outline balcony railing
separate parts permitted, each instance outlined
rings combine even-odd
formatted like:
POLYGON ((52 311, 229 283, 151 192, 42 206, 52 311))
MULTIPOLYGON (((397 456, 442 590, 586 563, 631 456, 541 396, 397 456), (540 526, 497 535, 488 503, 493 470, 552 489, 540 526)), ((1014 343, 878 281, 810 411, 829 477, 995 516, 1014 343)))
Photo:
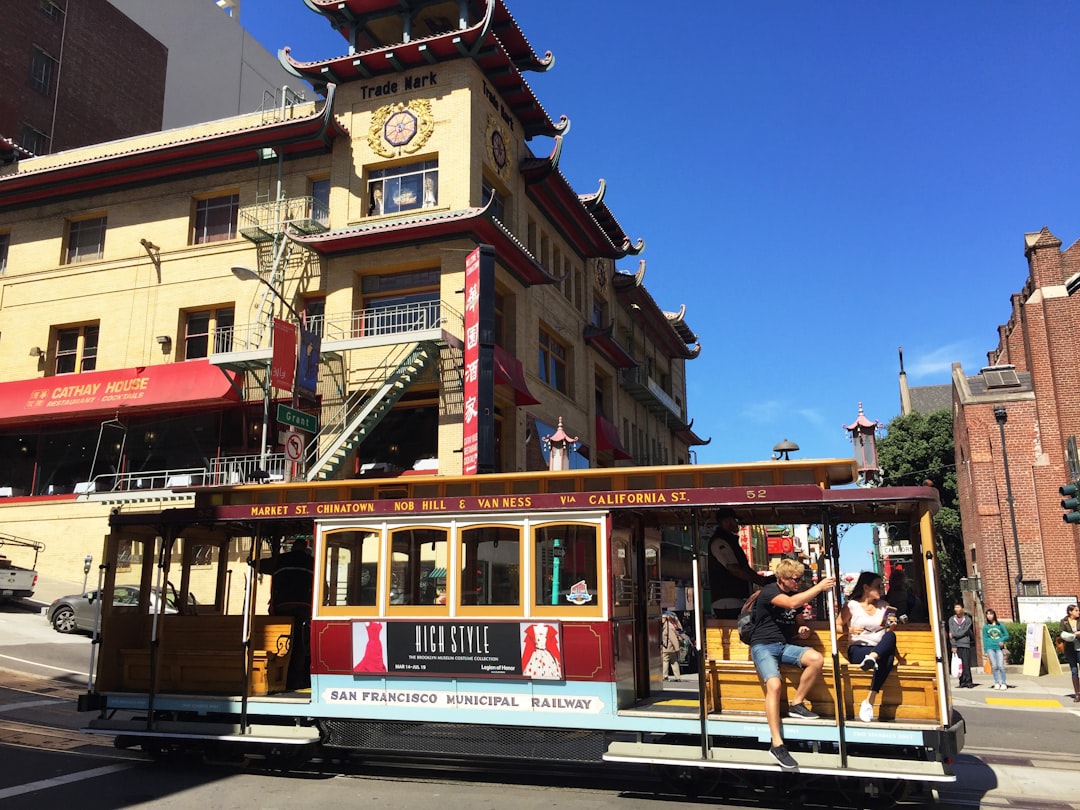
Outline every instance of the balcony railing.
POLYGON ((638 401, 645 405, 649 411, 659 416, 673 416, 680 421, 684 421, 682 410, 672 397, 663 390, 661 386, 648 376, 645 370, 641 368, 620 369, 619 379, 622 386, 638 401))
POLYGON ((136 496, 146 492, 194 487, 222 486, 249 483, 279 482, 286 480, 290 466, 283 453, 269 453, 264 457, 260 455, 231 456, 211 459, 208 466, 132 472, 120 474, 105 474, 97 476, 91 481, 76 484, 74 490, 77 495, 126 494, 136 496))
MULTIPOLYGON (((336 316, 328 314, 309 321, 309 325, 321 336, 323 343, 354 338, 400 336, 403 342, 415 339, 421 333, 449 326, 452 333, 457 333, 462 316, 438 300, 434 300, 367 308, 336 316), (447 324, 446 319, 453 319, 455 323, 447 324)), ((269 349, 270 330, 261 330, 254 323, 217 328, 214 335, 214 354, 262 349, 269 349), (257 339, 263 333, 263 346, 257 339)))
POLYGON ((248 205, 240 208, 238 214, 238 229, 242 236, 254 242, 266 241, 283 232, 288 228, 306 234, 323 232, 328 229, 329 211, 326 202, 310 197, 296 197, 248 205))
POLYGON ((394 334, 407 335, 439 328, 441 324, 441 301, 434 300, 361 309, 340 317, 327 316, 324 324, 323 341, 332 341, 353 338, 382 336, 394 334))

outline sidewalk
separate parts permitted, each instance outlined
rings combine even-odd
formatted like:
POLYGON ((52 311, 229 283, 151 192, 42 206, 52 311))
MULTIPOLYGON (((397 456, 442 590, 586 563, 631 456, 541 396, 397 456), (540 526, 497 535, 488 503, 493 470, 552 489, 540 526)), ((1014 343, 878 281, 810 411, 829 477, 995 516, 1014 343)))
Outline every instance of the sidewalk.
POLYGON ((1018 701, 1017 705, 1025 705, 1021 701, 1026 701, 1030 709, 1032 700, 1058 700, 1063 707, 1080 709, 1080 704, 1072 701, 1073 688, 1067 664, 1062 664, 1063 673, 1058 675, 1044 675, 1038 676, 1024 675, 1022 665, 1006 665, 1006 679, 1009 687, 1007 691, 992 689, 993 679, 991 675, 980 672, 975 674, 974 681, 976 685, 973 689, 959 689, 957 679, 952 679, 952 696, 954 705, 961 707, 965 705, 1007 705, 1011 698, 1018 701))

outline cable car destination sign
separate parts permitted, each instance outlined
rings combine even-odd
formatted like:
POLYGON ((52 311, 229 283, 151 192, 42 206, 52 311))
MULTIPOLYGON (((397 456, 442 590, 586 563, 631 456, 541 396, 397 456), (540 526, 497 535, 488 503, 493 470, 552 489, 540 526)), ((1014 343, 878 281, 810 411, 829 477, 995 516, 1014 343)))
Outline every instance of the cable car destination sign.
POLYGON ((221 505, 210 507, 215 517, 222 520, 260 518, 327 518, 357 515, 432 514, 464 512, 496 512, 525 509, 600 509, 616 507, 638 507, 707 504, 751 505, 767 498, 773 506, 785 502, 794 504, 821 503, 824 491, 813 485, 788 485, 769 487, 734 487, 691 489, 657 489, 605 492, 548 493, 521 495, 414 498, 369 500, 322 501, 303 503, 221 505))

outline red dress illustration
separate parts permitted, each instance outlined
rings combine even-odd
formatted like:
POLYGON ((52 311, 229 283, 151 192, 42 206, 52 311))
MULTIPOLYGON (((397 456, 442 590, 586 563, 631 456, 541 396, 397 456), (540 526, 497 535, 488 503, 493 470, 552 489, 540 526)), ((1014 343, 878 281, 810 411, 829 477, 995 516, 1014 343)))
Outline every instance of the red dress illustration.
POLYGON ((354 667, 354 673, 383 673, 387 672, 385 660, 383 642, 381 636, 384 625, 379 622, 368 622, 366 625, 367 639, 362 658, 354 667))
POLYGON ((544 624, 532 624, 526 627, 522 660, 522 673, 525 677, 537 679, 560 680, 563 676, 558 641, 558 631, 555 626, 544 624))

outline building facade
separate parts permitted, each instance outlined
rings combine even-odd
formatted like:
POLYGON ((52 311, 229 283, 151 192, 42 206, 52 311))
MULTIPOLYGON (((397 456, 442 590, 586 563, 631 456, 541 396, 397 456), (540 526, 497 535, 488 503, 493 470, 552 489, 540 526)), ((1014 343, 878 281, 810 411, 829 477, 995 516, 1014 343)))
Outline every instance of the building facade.
POLYGON ((6 0, 4 21, 0 34, 0 163, 34 154, 43 155, 90 144, 278 107, 284 91, 298 97, 313 95, 309 86, 286 71, 277 59, 240 26, 238 0, 50 0, 6 0))
POLYGON ((9 461, 0 481, 1 532, 50 544, 40 569, 68 580, 100 546, 108 511, 191 499, 186 487, 247 481, 469 471, 469 442, 479 447, 478 472, 539 469, 548 466, 546 440, 563 420, 575 465, 688 464, 695 436, 686 401, 686 363, 701 350, 682 309, 666 312, 646 290, 642 243, 625 234, 604 200, 605 188, 578 195, 558 170, 567 122, 550 120, 522 73, 547 70, 551 59, 537 57, 501 0, 441 4, 409 3, 391 15, 371 1, 314 2, 359 50, 337 61, 289 62, 296 74, 320 86, 324 99, 21 161, 0 180, 0 451, 9 461))
POLYGON ((1066 451, 1068 438, 1080 432, 1080 370, 1073 343, 1080 327, 1080 302, 1067 293, 1080 271, 1080 242, 1063 251, 1061 241, 1045 228, 1024 238, 1029 275, 1021 291, 1011 297, 1012 311, 1008 322, 998 328, 999 342, 978 374, 968 376, 958 363, 953 366, 954 429, 959 497, 969 577, 979 577, 983 602, 1003 616, 1014 616, 1016 595, 1076 597, 1080 590, 1080 536, 1076 527, 1063 522, 1058 488, 1071 480, 1066 451))

